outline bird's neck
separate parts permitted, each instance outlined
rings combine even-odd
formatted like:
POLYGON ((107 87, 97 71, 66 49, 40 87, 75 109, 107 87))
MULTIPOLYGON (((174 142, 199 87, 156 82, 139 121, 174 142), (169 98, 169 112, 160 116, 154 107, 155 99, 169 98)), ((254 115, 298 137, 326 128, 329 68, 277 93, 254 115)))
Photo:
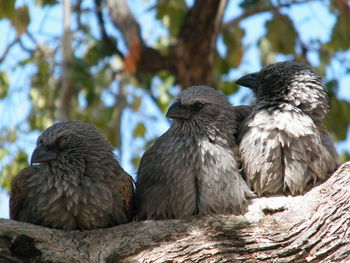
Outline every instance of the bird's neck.
POLYGON ((176 137, 187 138, 191 137, 195 140, 199 141, 200 140, 204 140, 213 142, 218 141, 230 141, 234 138, 234 134, 235 130, 232 126, 230 121, 224 124, 220 124, 214 121, 210 122, 199 122, 191 121, 175 120, 169 131, 171 133, 176 137))
POLYGON ((81 160, 68 161, 66 160, 60 160, 58 161, 57 161, 41 164, 41 168, 45 176, 50 176, 58 180, 71 181, 71 182, 75 181, 79 181, 84 174, 85 168, 85 163, 81 160))

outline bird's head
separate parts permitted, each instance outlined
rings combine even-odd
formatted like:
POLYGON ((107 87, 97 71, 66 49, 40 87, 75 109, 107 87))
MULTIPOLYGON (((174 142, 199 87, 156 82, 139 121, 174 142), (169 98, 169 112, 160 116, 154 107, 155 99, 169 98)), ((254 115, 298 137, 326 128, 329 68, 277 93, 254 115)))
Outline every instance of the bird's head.
MULTIPOLYGON (((290 95, 290 90, 293 89, 296 91, 304 92, 308 92, 305 88, 307 85, 314 84, 318 87, 322 85, 321 77, 316 73, 307 65, 296 62, 284 61, 286 62, 279 62, 265 66, 260 71, 245 75, 236 81, 237 84, 250 88, 258 99, 267 99, 271 98, 278 99, 280 98, 288 100, 287 96, 290 95)), ((295 98, 291 97, 288 99, 294 100, 295 98)))
POLYGON ((186 89, 180 94, 176 100, 170 107, 166 115, 167 118, 173 119, 175 124, 185 125, 187 127, 191 127, 195 125, 196 127, 205 128, 211 125, 214 125, 226 118, 225 114, 225 110, 229 110, 232 106, 226 96, 221 92, 208 86, 193 86, 186 89))
POLYGON ((67 163, 76 162, 80 160, 88 153, 92 151, 97 151, 99 146, 101 145, 109 150, 111 148, 103 136, 95 126, 86 123, 75 121, 69 121, 67 122, 59 122, 48 128, 38 137, 36 147, 31 158, 31 163, 51 163, 56 162, 67 163))

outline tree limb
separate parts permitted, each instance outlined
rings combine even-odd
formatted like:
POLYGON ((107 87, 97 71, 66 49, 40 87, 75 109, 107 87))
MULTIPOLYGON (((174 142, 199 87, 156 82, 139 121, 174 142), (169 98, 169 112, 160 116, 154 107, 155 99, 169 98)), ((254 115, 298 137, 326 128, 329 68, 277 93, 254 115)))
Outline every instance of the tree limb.
POLYGON ((349 262, 350 258, 350 162, 342 165, 329 180, 314 188, 303 196, 289 197, 272 197, 255 199, 251 205, 248 213, 243 216, 221 216, 198 218, 194 217, 187 220, 167 220, 135 222, 110 228, 87 231, 74 231, 66 232, 9 220, 0 220, 0 262, 7 262, 53 262, 229 262, 349 262))
POLYGON ((98 23, 99 28, 101 33, 102 39, 106 44, 107 48, 112 52, 117 54, 117 55, 123 59, 124 59, 124 54, 118 49, 116 45, 108 35, 105 28, 105 24, 102 12, 102 0, 94 0, 96 8, 96 15, 98 23))
POLYGON ((106 0, 109 8, 112 20, 116 27, 120 30, 129 49, 129 53, 124 60, 125 65, 124 68, 124 72, 132 74, 143 72, 154 73, 160 70, 164 70, 169 69, 169 62, 167 58, 163 56, 156 50, 146 46, 141 35, 140 27, 130 10, 125 0, 106 0))
POLYGON ((257 8, 246 10, 239 16, 222 25, 221 30, 219 31, 223 32, 228 28, 238 24, 239 23, 244 19, 248 17, 266 12, 268 12, 278 10, 285 7, 289 7, 293 5, 293 6, 297 4, 304 4, 308 2, 311 2, 311 0, 302 0, 298 1, 292 1, 288 3, 282 3, 275 6, 271 5, 272 6, 265 6, 257 8))
POLYGON ((175 62, 176 75, 183 89, 193 85, 205 85, 214 86, 213 74, 212 75, 216 50, 215 48, 216 40, 221 24, 222 18, 227 2, 226 0, 211 1, 201 0, 197 0, 193 6, 188 12, 184 20, 179 34, 178 41, 173 50, 173 54, 175 62))
POLYGON ((3 54, 0 57, 0 62, 1 64, 6 57, 9 52, 14 45, 17 44, 20 38, 21 37, 17 35, 16 38, 14 38, 12 42, 11 42, 6 46, 4 52, 3 50, 3 54))
POLYGON ((131 12, 125 0, 106 0, 111 15, 112 21, 122 34, 126 43, 127 47, 130 49, 134 41, 138 41, 142 47, 143 43, 143 39, 142 39, 140 27, 138 23, 131 12))
MULTIPOLYGON (((113 146, 119 149, 121 149, 122 140, 121 131, 122 133, 121 125, 123 112, 127 105, 128 105, 127 100, 127 92, 125 87, 126 83, 124 79, 121 79, 119 83, 119 89, 117 94, 115 94, 114 110, 113 111, 112 118, 108 124, 107 135, 108 138, 112 138, 111 142, 113 146)), ((122 156, 120 151, 119 157, 121 160, 122 156)))

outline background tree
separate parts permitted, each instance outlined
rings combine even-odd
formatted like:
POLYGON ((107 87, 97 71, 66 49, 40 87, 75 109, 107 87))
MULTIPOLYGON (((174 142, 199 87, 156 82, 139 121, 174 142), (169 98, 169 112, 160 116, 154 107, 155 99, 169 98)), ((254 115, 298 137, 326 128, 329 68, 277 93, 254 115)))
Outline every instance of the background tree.
MULTIPOLYGON (((250 103, 251 96, 232 82, 242 74, 278 60, 293 59, 312 64, 324 76, 328 88, 331 105, 327 126, 337 141, 343 141, 347 136, 350 119, 349 90, 346 84, 350 77, 350 6, 347 0, 321 1, 272 0, 268 1, 249 0, 235 1, 130 0, 62 0, 0 0, 0 27, 5 29, 1 36, 6 36, 6 41, 0 41, 0 155, 1 185, 8 187, 14 175, 25 166, 39 132, 57 120, 76 119, 93 123, 102 129, 115 147, 125 166, 131 158, 135 167, 129 169, 134 172, 144 148, 168 126, 162 114, 179 90, 195 84, 211 85, 229 95, 235 103, 250 103)), ((223 216, 184 220, 172 220, 136 222, 111 228, 80 232, 65 232, 8 220, 0 220, 0 262, 152 262, 156 261, 205 262, 232 260, 251 262, 349 262, 349 229, 350 164, 346 163, 328 181, 300 197, 276 197, 256 199, 245 217, 223 216)))
MULTIPOLYGON (((233 81, 243 73, 278 60, 293 59, 312 64, 324 77, 329 91, 331 110, 326 124, 336 141, 346 140, 350 118, 350 103, 340 96, 350 90, 344 86, 349 77, 350 65, 350 7, 347 0, 329 1, 272 1, 244 0, 239 2, 220 0, 214 1, 154 0, 150 1, 100 0, 39 0, 33 1, 1 0, 0 20, 7 25, 7 40, 0 52, 0 96, 1 100, 0 137, 0 184, 8 189, 13 176, 28 163, 28 157, 39 132, 58 120, 77 119, 95 124, 104 131, 122 159, 127 162, 131 159, 135 170, 143 150, 167 127, 162 116, 179 89, 198 84, 209 85, 221 90, 240 103, 249 103, 251 99, 243 96, 233 81), (316 31, 325 31, 326 37, 319 35, 305 35, 303 28, 307 21, 300 21, 300 17, 314 21, 316 31), (53 27, 51 15, 63 14, 53 27), (318 14, 318 10, 323 10, 328 18, 318 14), (252 32, 258 35, 254 38, 250 37, 252 32), (306 10, 309 15, 300 16, 306 10)), ((349 155, 345 151, 342 159, 347 159, 349 155)))

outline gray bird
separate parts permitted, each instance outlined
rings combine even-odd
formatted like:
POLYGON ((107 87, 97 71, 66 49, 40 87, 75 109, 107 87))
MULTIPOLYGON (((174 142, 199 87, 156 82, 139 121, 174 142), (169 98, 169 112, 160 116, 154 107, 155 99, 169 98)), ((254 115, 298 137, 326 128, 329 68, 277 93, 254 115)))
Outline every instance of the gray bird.
POLYGON ((10 218, 16 220, 54 228, 67 230, 78 229, 85 230, 112 226, 128 222, 132 219, 133 213, 134 196, 132 179, 120 166, 112 150, 112 146, 108 143, 100 131, 93 125, 76 121, 56 123, 44 131, 38 138, 36 147, 31 158, 31 162, 40 164, 25 168, 17 175, 11 186, 10 209, 10 218))
POLYGON ((308 66, 295 62, 280 62, 264 67, 261 71, 243 76, 235 83, 252 89, 256 96, 256 104, 252 113, 243 123, 239 133, 239 148, 245 174, 249 183, 258 196, 283 193, 295 195, 303 193, 318 182, 324 181, 338 166, 337 154, 328 133, 323 125, 323 121, 328 109, 328 99, 320 76, 308 66))
POLYGON ((239 173, 240 165, 238 154, 238 147, 234 136, 239 124, 236 119, 240 119, 242 114, 237 114, 237 109, 233 108, 224 94, 212 88, 203 86, 194 86, 183 91, 168 111, 166 117, 174 119, 171 127, 144 153, 137 173, 136 190, 135 196, 136 200, 136 215, 139 220, 150 219, 185 218, 193 215, 222 214, 241 214, 246 211, 249 198, 254 196, 239 173))

